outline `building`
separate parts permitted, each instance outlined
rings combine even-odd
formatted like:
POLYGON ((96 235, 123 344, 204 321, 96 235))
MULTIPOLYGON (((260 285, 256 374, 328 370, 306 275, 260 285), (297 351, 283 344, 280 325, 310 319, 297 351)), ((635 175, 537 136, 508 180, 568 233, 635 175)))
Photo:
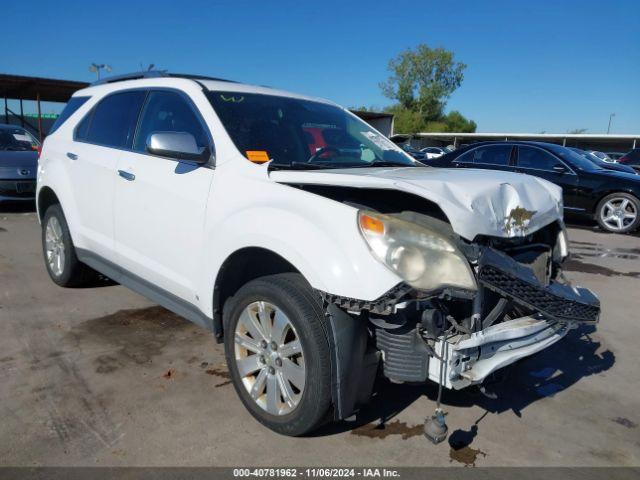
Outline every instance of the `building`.
POLYGON ((394 122, 394 114, 376 112, 366 111, 350 110, 353 113, 384 135, 390 138, 393 134, 394 122))
POLYGON ((539 134, 525 133, 460 133, 424 132, 426 133, 392 135, 391 139, 397 143, 408 143, 417 148, 423 148, 429 146, 443 146, 452 145, 457 148, 463 145, 484 141, 525 140, 553 143, 570 147, 607 152, 627 152, 633 148, 640 147, 640 134, 634 135, 599 134, 551 134, 543 133, 539 134))

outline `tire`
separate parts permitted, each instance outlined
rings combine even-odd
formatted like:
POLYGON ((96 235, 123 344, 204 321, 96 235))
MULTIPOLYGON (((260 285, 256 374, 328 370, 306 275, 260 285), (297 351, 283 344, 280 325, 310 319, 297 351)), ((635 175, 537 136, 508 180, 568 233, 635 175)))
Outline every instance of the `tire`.
POLYGON ((287 273, 267 276, 248 282, 232 297, 226 302, 223 310, 225 353, 233 385, 243 404, 258 421, 277 433, 292 436, 304 435, 318 428, 326 420, 331 404, 331 364, 326 322, 319 298, 301 275, 287 273), (288 355, 297 350, 293 348, 297 339, 300 346, 299 353, 288 355), (271 335, 264 335, 264 328, 269 328, 271 335), (266 326, 259 318, 266 319, 266 326), (275 349, 272 342, 277 339, 275 349), (282 326, 287 322, 290 327, 282 326))
POLYGON ((627 233, 636 230, 640 223, 640 200, 633 195, 621 192, 608 195, 599 202, 595 214, 596 220, 601 228, 606 231, 614 233, 627 233))
POLYGON ((44 262, 48 273, 53 282, 62 287, 79 287, 96 280, 98 276, 96 272, 78 260, 66 220, 60 204, 56 204, 51 206, 46 210, 42 224, 42 230, 41 234, 44 262), (62 257, 58 256, 59 261, 51 261, 52 255, 52 247, 62 252, 62 257))

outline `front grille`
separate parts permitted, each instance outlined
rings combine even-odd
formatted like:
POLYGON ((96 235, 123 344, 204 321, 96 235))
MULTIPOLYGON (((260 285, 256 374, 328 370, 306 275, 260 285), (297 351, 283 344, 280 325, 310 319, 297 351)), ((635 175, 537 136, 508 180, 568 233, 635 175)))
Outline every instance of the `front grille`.
POLYGON ((20 198, 25 197, 33 197, 36 189, 36 180, 2 180, 0 183, 0 195, 20 198))
POLYGON ((598 320, 600 310, 599 306, 591 305, 560 297, 546 290, 539 285, 532 284, 490 265, 483 265, 479 272, 479 280, 489 288, 523 305, 553 318, 561 320, 574 320, 590 322, 594 322, 598 320))

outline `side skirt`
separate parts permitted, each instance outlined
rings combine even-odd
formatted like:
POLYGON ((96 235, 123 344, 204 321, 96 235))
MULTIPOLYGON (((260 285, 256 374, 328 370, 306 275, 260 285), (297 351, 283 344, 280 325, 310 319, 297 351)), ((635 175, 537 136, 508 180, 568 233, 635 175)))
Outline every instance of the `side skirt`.
POLYGON ((220 332, 215 332, 213 320, 207 316, 196 306, 149 282, 113 263, 87 250, 76 248, 76 253, 79 260, 104 275, 167 309, 208 330, 213 331, 216 336, 220 332))

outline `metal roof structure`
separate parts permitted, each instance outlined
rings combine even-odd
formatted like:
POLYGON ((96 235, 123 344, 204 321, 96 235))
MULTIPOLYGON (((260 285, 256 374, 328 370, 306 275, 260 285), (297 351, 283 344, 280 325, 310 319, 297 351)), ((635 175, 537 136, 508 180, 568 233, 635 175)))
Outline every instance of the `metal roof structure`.
POLYGON ((67 102, 74 92, 80 89, 88 87, 89 83, 76 81, 4 74, 0 74, 0 97, 14 99, 57 102, 67 102))
POLYGON ((396 134, 391 138, 396 142, 402 142, 410 140, 416 140, 424 147, 429 143, 438 144, 452 144, 456 146, 462 143, 472 143, 484 141, 526 140, 561 144, 565 146, 580 146, 584 148, 599 150, 615 150, 626 151, 640 145, 640 134, 592 134, 586 133, 582 134, 560 133, 530 133, 496 132, 482 133, 444 132, 423 132, 412 134, 396 134))

